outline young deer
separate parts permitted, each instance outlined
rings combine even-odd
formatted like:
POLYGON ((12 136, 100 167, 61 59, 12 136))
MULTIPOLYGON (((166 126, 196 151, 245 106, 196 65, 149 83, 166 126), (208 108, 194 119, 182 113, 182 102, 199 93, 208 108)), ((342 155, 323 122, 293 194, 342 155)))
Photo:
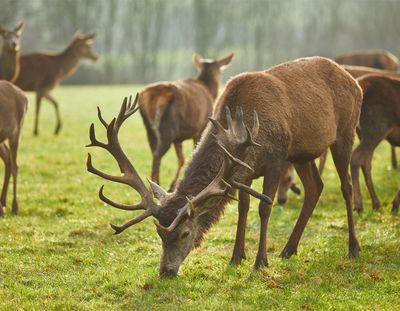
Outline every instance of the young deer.
POLYGON ((386 138, 394 145, 399 145, 400 141, 399 131, 400 117, 400 79, 375 74, 371 75, 362 76, 358 81, 363 90, 364 94, 360 118, 360 143, 354 151, 352 156, 351 167, 354 189, 355 210, 359 211, 363 210, 359 181, 359 169, 361 166, 367 187, 372 200, 372 205, 375 210, 381 206, 378 197, 375 191, 371 175, 371 163, 374 150, 381 141, 386 138))
POLYGON ((0 80, 5 80, 10 81, 14 83, 19 73, 20 68, 19 64, 20 44, 20 39, 24 26, 24 22, 21 22, 17 27, 12 30, 8 30, 4 28, 0 25, 0 34, 3 38, 3 45, 1 54, 0 59, 0 80))
POLYGON ((70 76, 78 69, 82 58, 88 58, 96 62, 98 56, 92 49, 92 45, 95 34, 84 35, 77 32, 74 37, 70 45, 62 52, 58 54, 52 54, 45 52, 38 52, 20 56, 20 73, 15 83, 24 91, 36 91, 36 104, 34 130, 34 134, 38 136, 38 121, 41 102, 43 97, 49 100, 54 106, 56 114, 57 122, 54 134, 58 134, 61 128, 61 121, 58 104, 50 93, 57 85, 70 76))
POLYGON ((355 234, 352 216, 352 189, 350 176, 348 172, 352 146, 363 94, 357 82, 336 63, 322 57, 312 57, 284 63, 265 71, 240 74, 230 80, 217 105, 214 115, 191 159, 183 178, 174 193, 168 193, 151 181, 152 193, 147 189, 131 163, 122 150, 118 140, 118 132, 122 122, 138 109, 125 100, 118 117, 107 124, 99 113, 100 122, 107 128, 108 143, 99 142, 96 138, 93 123, 90 130, 91 146, 98 146, 108 150, 119 164, 123 176, 112 176, 93 167, 90 153, 87 162, 88 171, 109 180, 129 185, 139 193, 143 200, 137 205, 126 205, 114 202, 105 196, 101 186, 99 194, 101 200, 114 207, 127 210, 145 210, 142 214, 121 226, 111 225, 117 234, 150 216, 156 219, 157 231, 162 241, 163 252, 160 267, 160 275, 176 275, 182 262, 194 247, 199 246, 206 232, 221 216, 228 200, 233 194, 234 189, 239 189, 239 216, 236 240, 231 263, 239 264, 244 257, 244 243, 246 220, 249 207, 249 194, 261 199, 259 210, 261 225, 259 247, 254 269, 267 265, 266 246, 266 236, 272 201, 275 195, 282 172, 289 162, 293 163, 305 189, 305 199, 300 215, 288 242, 282 252, 281 257, 288 258, 296 252, 300 238, 324 187, 313 160, 330 147, 341 182, 341 188, 346 204, 349 228, 349 254, 352 258, 358 255, 359 247, 355 234), (264 177, 263 194, 259 194, 250 188, 252 180, 260 176, 264 177), (236 111, 236 116, 232 119, 230 111, 236 111), (251 130, 246 124, 254 123, 251 130), (154 201, 153 196, 159 201, 154 201))
POLYGON ((151 179, 159 184, 159 172, 161 160, 172 144, 174 145, 178 160, 178 167, 175 176, 170 185, 170 191, 174 190, 182 168, 184 164, 184 157, 182 149, 182 141, 189 139, 193 139, 195 145, 196 145, 212 113, 214 100, 217 98, 221 73, 232 61, 234 55, 233 53, 219 60, 213 60, 203 59, 197 54, 193 54, 193 63, 199 70, 198 76, 194 79, 189 79, 173 82, 162 82, 150 85, 140 92, 140 110, 147 133, 149 144, 153 155, 151 179))
POLYGON ((335 61, 340 64, 348 65, 363 66, 387 70, 395 71, 398 69, 399 61, 397 57, 391 53, 387 51, 364 50, 366 51, 356 51, 341 55, 335 58, 335 61))
POLYGON ((17 160, 17 155, 21 131, 24 117, 27 110, 27 106, 28 102, 26 97, 20 89, 8 81, 0 81, 0 157, 3 161, 5 165, 5 175, 0 200, 0 217, 4 213, 3 209, 6 205, 6 199, 8 186, 11 174, 13 177, 13 191, 12 214, 18 214, 17 189, 17 175, 18 171, 17 160))

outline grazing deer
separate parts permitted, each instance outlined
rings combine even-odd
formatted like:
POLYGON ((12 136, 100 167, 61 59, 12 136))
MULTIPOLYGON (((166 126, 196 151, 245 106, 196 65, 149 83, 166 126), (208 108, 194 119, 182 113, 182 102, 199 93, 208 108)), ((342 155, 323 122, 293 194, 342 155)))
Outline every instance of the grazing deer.
POLYGON ((358 81, 364 92, 364 96, 361 111, 359 127, 360 143, 353 152, 351 163, 351 168, 354 190, 355 209, 359 212, 363 210, 359 181, 359 169, 361 166, 367 187, 372 200, 372 205, 375 210, 381 206, 378 197, 375 191, 371 175, 371 163, 374 150, 383 139, 387 138, 391 144, 400 145, 399 127, 400 121, 400 79, 375 74, 360 77, 358 81))
POLYGON ((126 210, 145 210, 142 214, 120 226, 111 225, 117 234, 151 216, 156 219, 157 231, 162 241, 163 252, 160 267, 160 275, 176 275, 182 262, 194 247, 199 246, 206 232, 221 216, 228 200, 232 198, 234 188, 239 190, 239 217, 235 244, 231 264, 239 264, 244 257, 244 237, 250 194, 260 199, 259 212, 261 223, 259 247, 254 269, 267 265, 266 246, 267 227, 272 205, 282 172, 289 162, 293 163, 305 189, 304 204, 291 236, 281 254, 282 258, 288 258, 295 253, 302 234, 322 191, 323 183, 313 160, 330 147, 341 182, 341 188, 346 204, 349 228, 349 256, 356 257, 360 249, 355 234, 352 213, 352 185, 348 171, 352 147, 362 99, 362 93, 357 81, 333 61, 319 57, 311 57, 281 64, 265 71, 240 74, 229 81, 217 105, 214 115, 191 159, 182 179, 174 193, 168 193, 155 183, 150 181, 152 191, 148 190, 119 144, 118 131, 123 122, 138 109, 125 99, 119 115, 108 124, 98 111, 100 121, 106 127, 108 143, 97 141, 93 123, 90 129, 91 146, 97 146, 109 151, 118 163, 123 176, 109 175, 95 168, 89 153, 87 164, 88 171, 108 180, 129 185, 139 193, 142 198, 140 204, 128 205, 115 202, 105 196, 101 186, 99 194, 101 200, 114 207, 126 210), (264 177, 263 194, 258 193, 250 188, 252 180, 260 176, 264 177), (230 111, 236 111, 236 116, 232 119, 230 111), (247 125, 253 123, 251 131, 247 125))
POLYGON ((200 72, 195 79, 187 79, 182 81, 170 82, 162 82, 150 85, 140 92, 140 110, 147 133, 149 143, 153 156, 151 178, 155 183, 160 183, 159 174, 161 159, 173 143, 174 145, 178 160, 178 167, 175 176, 170 185, 170 191, 174 190, 182 168, 184 164, 184 157, 182 149, 182 141, 189 139, 193 139, 195 145, 196 145, 212 113, 214 100, 217 98, 221 73, 232 61, 234 55, 233 53, 219 60, 202 59, 198 54, 193 54, 193 62, 200 72))
POLYGON ((56 54, 52 54, 45 52, 38 52, 20 56, 20 73, 15 83, 24 91, 36 91, 36 105, 34 127, 34 135, 38 135, 38 121, 41 102, 43 97, 49 100, 54 106, 56 114, 57 122, 54 134, 58 134, 61 128, 61 121, 58 104, 54 98, 49 94, 57 85, 70 76, 78 69, 82 58, 88 58, 96 62, 98 56, 92 49, 92 45, 95 34, 84 35, 77 33, 68 47, 63 52, 56 54))
POLYGON ((8 186, 11 174, 13 177, 13 191, 12 214, 18 214, 17 189, 17 175, 18 171, 17 160, 17 155, 23 121, 27 108, 28 101, 26 97, 20 89, 8 81, 0 81, 0 157, 3 161, 5 165, 5 175, 0 200, 0 217, 4 213, 3 209, 6 205, 6 199, 8 186))
POLYGON ((398 69, 399 61, 397 57, 391 53, 387 51, 364 50, 366 51, 356 51, 341 55, 335 58, 335 61, 340 64, 348 65, 363 66, 387 70, 395 71, 398 69))
POLYGON ((24 22, 21 22, 17 27, 12 30, 8 30, 4 28, 0 25, 0 34, 3 38, 3 45, 1 54, 0 59, 0 80, 5 80, 10 81, 14 83, 19 73, 20 68, 19 64, 20 44, 20 39, 24 26, 24 22))
POLYGON ((392 203, 392 212, 393 214, 397 214, 398 212, 399 207, 400 203, 400 189, 399 189, 392 203))

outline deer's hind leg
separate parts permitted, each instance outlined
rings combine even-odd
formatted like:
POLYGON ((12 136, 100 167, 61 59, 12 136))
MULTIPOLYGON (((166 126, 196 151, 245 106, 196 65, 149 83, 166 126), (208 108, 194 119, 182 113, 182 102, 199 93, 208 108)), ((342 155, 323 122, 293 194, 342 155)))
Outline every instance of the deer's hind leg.
POLYGON ((305 196, 302 208, 292 233, 286 245, 282 251, 280 255, 283 258, 290 258, 293 254, 297 253, 297 247, 305 227, 318 201, 323 188, 323 183, 319 174, 318 170, 314 161, 310 161, 303 164, 295 164, 296 171, 300 178, 303 184, 305 196))
POLYGON ((5 143, 6 142, 4 142, 0 144, 0 157, 3 161, 5 165, 5 170, 4 179, 0 200, 0 216, 3 216, 4 212, 3 209, 6 205, 7 192, 10 178, 11 174, 11 165, 10 152, 8 148, 5 143))
POLYGON ((18 173, 17 156, 19 144, 19 130, 10 140, 10 150, 11 166, 11 170, 13 178, 13 193, 12 212, 15 216, 16 215, 18 214, 18 210, 17 193, 17 177, 18 173))
POLYGON ((56 127, 54 133, 56 135, 58 135, 61 129, 62 125, 61 118, 59 110, 59 106, 56 100, 49 94, 45 94, 44 97, 52 103, 54 107, 56 115, 56 127))
POLYGON ((35 109, 34 126, 34 135, 37 136, 38 136, 39 132, 39 116, 41 105, 41 101, 43 97, 43 92, 40 90, 39 89, 36 93, 36 105, 35 109))
POLYGON ((179 178, 181 170, 185 162, 182 145, 182 142, 175 142, 174 145, 178 161, 178 166, 175 177, 171 183, 169 190, 169 192, 173 192, 175 189, 177 185, 177 182, 179 178))
POLYGON ((397 155, 396 154, 395 146, 391 145, 391 156, 392 168, 396 170, 398 169, 397 155))
POLYGON ((349 258, 357 257, 360 250, 360 247, 356 237, 353 219, 352 208, 352 199, 353 191, 351 182, 351 178, 349 172, 349 167, 353 142, 354 139, 343 139, 342 141, 338 140, 335 144, 331 146, 331 151, 333 160, 340 179, 341 185, 341 189, 343 197, 345 201, 347 212, 348 223, 349 241, 349 258))

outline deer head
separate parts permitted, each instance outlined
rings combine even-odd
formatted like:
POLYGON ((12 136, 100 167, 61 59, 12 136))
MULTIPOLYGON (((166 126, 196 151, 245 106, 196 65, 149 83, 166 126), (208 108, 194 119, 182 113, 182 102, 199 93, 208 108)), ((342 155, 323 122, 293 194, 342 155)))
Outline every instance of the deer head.
POLYGON ((22 20, 19 25, 15 28, 11 30, 8 30, 4 28, 0 25, 0 34, 3 38, 4 42, 4 47, 9 51, 13 53, 19 52, 20 48, 20 38, 24 27, 24 23, 22 20))
POLYGON ((94 52, 92 48, 93 43, 96 35, 95 33, 89 34, 83 34, 78 31, 74 36, 73 47, 80 57, 84 58, 88 58, 94 61, 97 61, 98 57, 97 53, 94 52))
POLYGON ((205 76, 214 77, 214 78, 219 80, 222 71, 226 69, 230 64, 233 60, 234 54, 232 53, 225 57, 218 60, 206 59, 202 58, 199 54, 194 53, 192 57, 193 64, 194 64, 196 68, 200 71, 200 76, 205 76))
POLYGON ((272 204, 270 198, 235 180, 234 175, 239 168, 252 169, 243 161, 248 147, 259 145, 252 139, 257 135, 259 126, 256 112, 254 112, 254 121, 252 131, 243 123, 243 114, 241 109, 237 109, 236 116, 233 120, 230 111, 227 107, 226 110, 228 129, 225 129, 216 119, 210 119, 214 128, 211 134, 215 138, 215 142, 223 152, 223 161, 219 171, 210 183, 201 191, 193 196, 185 196, 174 193, 168 193, 155 183, 148 180, 150 186, 148 190, 135 169, 124 153, 118 141, 118 132, 123 122, 138 110, 137 104, 138 94, 133 104, 131 99, 125 98, 118 116, 108 124, 103 118, 98 108, 98 116, 107 131, 108 144, 96 140, 94 125, 90 126, 90 137, 91 143, 87 146, 97 146, 109 151, 118 163, 123 176, 115 176, 104 173, 93 167, 90 154, 88 155, 87 166, 88 171, 108 180, 129 185, 139 193, 142 199, 139 204, 127 205, 114 202, 103 194, 103 185, 99 192, 99 196, 102 201, 116 208, 127 210, 145 210, 142 214, 120 226, 111 225, 117 235, 129 227, 151 216, 155 219, 157 231, 162 241, 163 252, 160 265, 160 275, 176 275, 181 264, 193 248, 199 245, 202 235, 200 222, 202 217, 215 207, 213 200, 221 200, 236 199, 233 195, 235 189, 241 189, 258 198, 272 204))

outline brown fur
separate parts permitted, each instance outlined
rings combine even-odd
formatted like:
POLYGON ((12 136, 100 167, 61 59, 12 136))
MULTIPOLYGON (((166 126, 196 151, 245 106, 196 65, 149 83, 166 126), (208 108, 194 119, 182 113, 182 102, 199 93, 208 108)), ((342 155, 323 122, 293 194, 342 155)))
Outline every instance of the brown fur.
POLYGON ((3 45, 0 58, 0 80, 5 80, 10 81, 14 83, 17 78, 19 74, 20 68, 19 64, 20 50, 20 39, 24 26, 24 22, 21 22, 17 27, 12 30, 8 30, 0 26, 0 34, 3 38, 3 45))
MULTIPOLYGON (((265 71, 240 74, 230 80, 217 105, 214 117, 226 127, 225 107, 229 107, 233 113, 237 107, 242 107, 246 124, 250 124, 253 118, 253 110, 257 112, 260 122, 259 134, 255 139, 263 147, 252 147, 245 160, 254 170, 254 174, 246 169, 240 169, 235 175, 236 180, 250 185, 252 180, 260 176, 264 177, 263 193, 273 199, 277 189, 282 171, 289 162, 293 163, 305 189, 305 199, 301 213, 291 236, 280 256, 289 257, 296 252, 301 235, 322 191, 323 184, 313 160, 330 148, 341 180, 341 188, 346 204, 349 226, 349 256, 357 256, 359 247, 355 234, 352 216, 352 189, 350 176, 348 172, 352 146, 361 106, 362 92, 357 82, 337 64, 327 59, 319 57, 313 57, 288 62, 265 71)), ((170 224, 185 201, 185 196, 192 196, 197 194, 208 185, 217 173, 221 165, 223 156, 212 134, 212 128, 208 127, 195 151, 177 191, 169 197, 158 216, 159 222, 165 226, 170 224)), ((199 244, 204 234, 219 218, 225 207, 226 199, 212 199, 203 204, 213 206, 211 211, 195 219, 187 219, 171 233, 158 232, 163 240, 163 257, 172 262, 170 250, 183 242, 180 237, 185 230, 195 233, 195 247, 199 244)), ((231 262, 238 265, 244 257, 244 237, 247 213, 249 208, 249 194, 240 191, 239 216, 235 246, 231 262)), ((266 235, 268 221, 272 207, 261 201, 259 208, 261 223, 260 241, 255 267, 257 269, 267 264, 266 249, 266 235)), ((175 263, 173 272, 177 272, 175 263)))
POLYGON ((45 52, 38 52, 20 56, 20 73, 15 83, 24 91, 36 91, 36 106, 35 117, 34 134, 38 136, 38 120, 41 101, 43 97, 49 100, 54 106, 56 112, 57 122, 55 134, 58 134, 61 128, 61 117, 60 119, 58 104, 50 94, 53 89, 64 80, 73 74, 78 68, 82 58, 89 58, 93 60, 97 60, 97 55, 92 51, 91 47, 95 34, 89 35, 76 34, 70 45, 62 52, 58 54, 52 54, 45 52))
POLYGON ((379 69, 395 71, 398 69, 399 61, 397 57, 391 53, 387 51, 381 51, 368 50, 364 51, 356 51, 338 56, 335 61, 340 64, 371 67, 379 69))
POLYGON ((360 133, 361 139, 360 143, 354 151, 351 161, 353 182, 355 193, 355 208, 359 211, 363 210, 358 173, 361 166, 372 201, 373 208, 377 210, 380 206, 379 199, 374 188, 371 175, 371 162, 374 150, 381 141, 386 138, 393 144, 399 144, 400 108, 400 79, 389 77, 385 75, 380 75, 374 74, 363 76, 358 79, 359 83, 363 90, 364 96, 360 119, 360 133))
POLYGON ((182 141, 189 139, 193 139, 194 143, 196 144, 208 122, 208 118, 212 113, 213 105, 218 93, 219 82, 221 74, 221 67, 227 66, 233 58, 233 54, 223 59, 214 61, 201 59, 195 53, 194 62, 200 71, 196 79, 189 79, 173 82, 161 82, 150 85, 143 90, 140 94, 140 110, 146 129, 149 142, 153 156, 151 179, 159 184, 159 170, 162 156, 168 151, 171 144, 174 144, 178 159, 178 168, 175 177, 171 183, 170 187, 170 191, 174 190, 182 167, 184 163, 184 159, 182 149, 182 141))
POLYGON ((5 173, 3 186, 0 201, 0 215, 3 215, 3 209, 6 205, 6 200, 8 185, 12 173, 13 176, 13 188, 14 194, 12 206, 13 215, 18 213, 17 192, 17 175, 18 171, 17 162, 17 155, 21 131, 21 129, 26 111, 28 102, 26 97, 20 89, 11 83, 6 81, 0 81, 0 158, 5 162, 5 173))

